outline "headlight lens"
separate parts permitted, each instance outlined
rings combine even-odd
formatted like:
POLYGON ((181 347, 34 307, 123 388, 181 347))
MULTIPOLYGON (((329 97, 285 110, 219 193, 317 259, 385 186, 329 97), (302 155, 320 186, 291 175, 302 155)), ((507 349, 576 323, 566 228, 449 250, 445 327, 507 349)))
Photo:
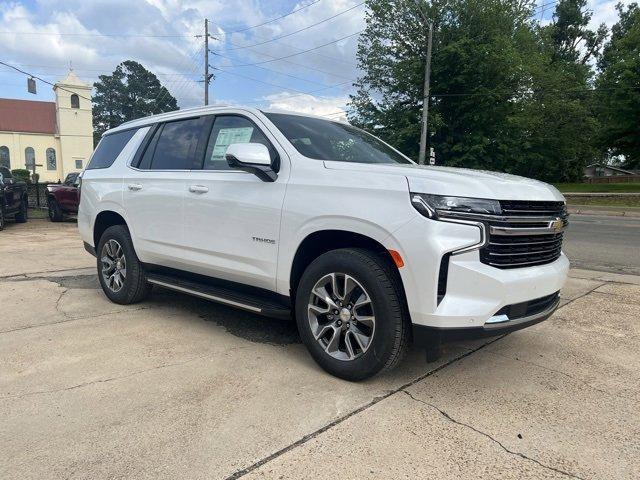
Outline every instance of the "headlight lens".
POLYGON ((411 193, 411 201, 414 207, 422 214, 427 217, 436 219, 440 216, 456 216, 456 213, 469 214, 500 215, 501 211, 500 202, 496 200, 461 197, 435 195, 419 193, 411 193))

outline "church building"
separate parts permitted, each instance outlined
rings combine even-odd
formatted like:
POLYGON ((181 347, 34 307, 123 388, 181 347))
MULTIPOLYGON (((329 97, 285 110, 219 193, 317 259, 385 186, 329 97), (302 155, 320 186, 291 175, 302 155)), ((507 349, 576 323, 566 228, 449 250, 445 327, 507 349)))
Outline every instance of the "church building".
POLYGON ((91 87, 80 80, 71 70, 66 78, 56 83, 53 89, 55 93, 55 102, 34 101, 0 98, 0 165, 13 169, 27 169, 38 174, 41 182, 56 182, 65 178, 68 173, 80 172, 84 169, 93 150, 93 131, 92 120, 91 87))

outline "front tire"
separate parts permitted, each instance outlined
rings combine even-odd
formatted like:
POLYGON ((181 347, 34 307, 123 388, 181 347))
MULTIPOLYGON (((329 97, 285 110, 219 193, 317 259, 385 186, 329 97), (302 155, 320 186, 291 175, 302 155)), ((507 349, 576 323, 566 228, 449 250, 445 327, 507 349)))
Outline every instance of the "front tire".
POLYGON ((151 286, 146 280, 144 268, 136 255, 128 229, 123 225, 116 225, 106 229, 100 239, 96 250, 97 256, 97 265, 99 281, 106 296, 115 303, 126 305, 140 302, 150 294, 151 286))
POLYGON ((15 215, 15 221, 18 223, 23 223, 27 222, 28 218, 28 202, 26 198, 23 198, 21 202, 20 208, 19 212, 15 215))
POLYGON ((63 219, 63 214, 58 204, 55 199, 49 197, 48 202, 48 214, 50 221, 55 222, 61 222, 63 219))
POLYGON ((363 380, 399 364, 405 353, 410 340, 410 323, 404 312, 403 294, 398 275, 384 258, 374 252, 362 249, 339 249, 323 254, 311 263, 302 276, 296 294, 296 320, 301 337, 315 361, 325 370, 335 376, 352 381, 363 380))

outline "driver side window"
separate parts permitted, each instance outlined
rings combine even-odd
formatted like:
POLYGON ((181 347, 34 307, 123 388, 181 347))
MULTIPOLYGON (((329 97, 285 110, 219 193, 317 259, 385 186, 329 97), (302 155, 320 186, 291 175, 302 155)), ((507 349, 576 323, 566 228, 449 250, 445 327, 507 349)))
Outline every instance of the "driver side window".
POLYGON ((265 145, 269 151, 272 163, 278 158, 277 152, 273 146, 259 128, 253 122, 246 118, 235 115, 221 115, 215 117, 214 123, 210 134, 203 167, 203 170, 231 170, 225 158, 227 148, 230 144, 237 143, 259 143, 265 145))

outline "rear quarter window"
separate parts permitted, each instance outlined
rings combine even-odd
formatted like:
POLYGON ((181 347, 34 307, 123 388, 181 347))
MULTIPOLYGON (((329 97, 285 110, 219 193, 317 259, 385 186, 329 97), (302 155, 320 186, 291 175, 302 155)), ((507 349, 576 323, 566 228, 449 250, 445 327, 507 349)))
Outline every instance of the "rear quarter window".
POLYGON ((136 132, 136 129, 133 129, 106 135, 102 138, 91 158, 89 165, 87 166, 87 170, 109 168, 136 132))

